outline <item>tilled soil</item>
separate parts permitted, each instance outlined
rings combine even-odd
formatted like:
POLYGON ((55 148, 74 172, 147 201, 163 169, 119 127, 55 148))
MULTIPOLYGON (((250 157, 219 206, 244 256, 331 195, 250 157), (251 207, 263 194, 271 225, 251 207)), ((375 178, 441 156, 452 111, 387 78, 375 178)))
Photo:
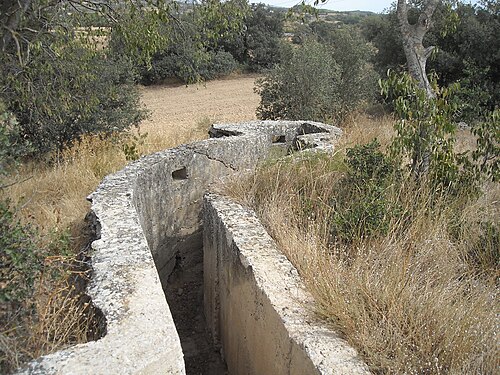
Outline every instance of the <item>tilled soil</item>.
POLYGON ((145 122, 141 127, 146 131, 161 129, 162 132, 170 132, 174 135, 179 132, 192 130, 199 123, 208 119, 213 122, 236 122, 256 119, 255 112, 260 100, 260 96, 253 91, 254 83, 258 76, 254 75, 235 75, 220 80, 210 81, 203 84, 192 85, 174 84, 141 87, 142 101, 152 113, 151 119, 145 122))

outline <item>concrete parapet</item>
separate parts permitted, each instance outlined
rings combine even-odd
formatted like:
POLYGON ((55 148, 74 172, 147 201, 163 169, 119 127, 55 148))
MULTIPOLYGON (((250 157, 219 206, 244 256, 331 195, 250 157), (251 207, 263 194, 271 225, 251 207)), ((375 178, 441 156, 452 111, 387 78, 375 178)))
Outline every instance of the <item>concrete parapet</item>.
MULTIPOLYGON (((300 149, 311 148, 328 150, 333 148, 332 142, 341 134, 339 129, 318 123, 301 121, 254 121, 248 123, 214 125, 210 131, 211 139, 159 152, 136 161, 114 175, 106 177, 89 199, 92 203, 91 210, 98 225, 97 240, 92 243, 91 262, 93 273, 87 291, 94 305, 101 311, 106 323, 106 334, 99 340, 78 345, 42 357, 30 363, 21 373, 36 374, 185 374, 185 368, 181 343, 163 290, 174 267, 197 251, 202 251, 202 210, 203 196, 213 182, 235 172, 253 168, 275 147, 300 149)), ((306 369, 300 374, 308 373, 307 357, 312 353, 301 349, 310 345, 320 331, 303 332, 304 340, 292 345, 286 337, 288 328, 290 337, 295 337, 297 331, 308 327, 290 324, 268 333, 277 335, 282 352, 290 351, 294 369, 306 369)), ((282 316, 271 310, 275 306, 273 302, 261 306, 277 328, 282 316)), ((263 301, 270 296, 258 283, 265 281, 257 278, 258 284, 244 292, 254 291, 256 300, 263 301)), ((235 262, 235 275, 245 275, 248 266, 235 262)), ((214 331, 215 337, 222 337, 229 328, 220 329, 214 331)), ((211 310, 228 311, 217 307, 211 299, 211 310)), ((233 348, 224 346, 226 360, 233 348)), ((237 373, 252 373, 237 369, 237 373)), ((280 263, 284 256, 277 254, 280 263)), ((292 313, 287 319, 296 319, 292 313)), ((220 292, 213 290, 222 299, 220 292)), ((208 264, 214 260, 205 260, 208 264)))
POLYGON ((369 374, 367 367, 358 357, 356 351, 329 329, 315 319, 307 308, 313 303, 312 298, 306 291, 295 268, 279 250, 254 213, 224 197, 208 193, 204 200, 204 265, 205 311, 208 325, 223 354, 230 374, 369 374))

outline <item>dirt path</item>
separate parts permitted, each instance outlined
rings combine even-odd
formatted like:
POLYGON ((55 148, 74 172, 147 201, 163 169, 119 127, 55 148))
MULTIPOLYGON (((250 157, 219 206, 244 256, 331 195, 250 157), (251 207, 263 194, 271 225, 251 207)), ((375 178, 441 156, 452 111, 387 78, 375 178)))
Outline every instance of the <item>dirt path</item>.
POLYGON ((181 84, 172 84, 161 86, 149 86, 141 88, 142 101, 152 113, 151 119, 144 122, 141 128, 148 133, 160 133, 164 136, 170 135, 175 136, 181 133, 196 131, 210 122, 235 122, 255 119, 255 110, 259 103, 260 97, 253 90, 255 79, 259 77, 255 75, 235 75, 224 79, 207 82, 203 84, 186 86, 181 84))

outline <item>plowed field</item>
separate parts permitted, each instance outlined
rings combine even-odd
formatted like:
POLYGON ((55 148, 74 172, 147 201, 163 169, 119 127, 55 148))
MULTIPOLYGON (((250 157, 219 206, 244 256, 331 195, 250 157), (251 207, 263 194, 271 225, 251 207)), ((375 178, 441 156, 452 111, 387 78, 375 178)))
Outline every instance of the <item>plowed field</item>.
POLYGON ((236 122, 255 119, 255 110, 259 103, 259 95, 253 92, 254 83, 258 76, 254 75, 235 75, 227 78, 196 85, 171 84, 163 85, 142 87, 141 90, 143 102, 152 113, 151 119, 145 122, 140 128, 149 133, 160 133, 167 135, 177 136, 199 130, 198 128, 209 122, 236 122))

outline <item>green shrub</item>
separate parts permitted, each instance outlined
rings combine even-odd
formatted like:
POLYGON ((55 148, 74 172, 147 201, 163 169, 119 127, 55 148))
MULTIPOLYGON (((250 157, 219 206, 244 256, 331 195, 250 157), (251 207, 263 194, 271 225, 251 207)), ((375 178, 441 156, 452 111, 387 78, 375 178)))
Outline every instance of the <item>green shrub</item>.
POLYGON ((125 59, 114 59, 106 57, 103 53, 94 51, 74 40, 64 41, 60 40, 51 43, 51 48, 57 52, 57 58, 49 54, 46 48, 32 49, 29 64, 21 64, 7 55, 2 55, 2 76, 0 80, 5 92, 4 99, 7 108, 16 116, 19 126, 19 132, 12 141, 18 145, 31 145, 33 154, 42 154, 55 150, 61 150, 85 134, 108 134, 126 129, 138 124, 145 116, 145 112, 140 107, 138 90, 134 87, 133 69, 125 59))
MULTIPOLYGON (((14 217, 14 215, 7 201, 0 201, 0 270, 1 274, 0 279, 0 303, 3 307, 7 306, 7 316, 15 315, 23 303, 32 296, 33 292, 34 283, 43 265, 43 254, 34 242, 35 234, 33 230, 27 226, 22 226, 14 217)), ((4 315, 3 319, 8 319, 4 315)))
POLYGON ((208 80, 228 75, 236 69, 238 65, 234 58, 229 52, 223 51, 219 51, 215 52, 209 52, 209 59, 206 65, 200 68, 200 74, 203 79, 208 80))
POLYGON ((29 152, 30 146, 28 142, 24 142, 21 144, 15 142, 19 139, 21 130, 17 121, 14 115, 6 110, 5 105, 0 100, 0 187, 2 186, 1 182, 3 176, 21 156, 29 152))
POLYGON ((324 121, 333 117, 336 106, 339 102, 339 94, 335 87, 340 78, 340 68, 334 60, 330 48, 314 41, 309 41, 296 50, 283 50, 284 59, 281 64, 271 71, 263 78, 257 81, 256 90, 261 95, 261 101, 257 111, 258 118, 269 119, 311 120, 324 121))
POLYGON ((210 80, 227 75, 234 71, 238 65, 230 53, 224 51, 210 52, 193 48, 188 48, 180 51, 175 48, 153 56, 151 69, 144 69, 142 73, 143 83, 148 84, 158 83, 168 78, 177 78, 186 83, 193 83, 202 80, 210 80))
POLYGON ((333 208, 333 213, 331 217, 330 229, 331 241, 349 244, 367 237, 373 237, 387 234, 391 220, 398 214, 397 205, 392 201, 389 192, 391 186, 395 181, 395 177, 398 171, 394 163, 379 150, 379 143, 375 140, 368 144, 355 147, 347 151, 346 163, 348 168, 346 174, 337 185, 337 193, 330 203, 333 208))
POLYGON ((282 51, 282 63, 257 82, 257 91, 261 96, 261 102, 257 110, 258 117, 265 119, 295 119, 326 121, 341 121, 358 106, 365 101, 370 100, 375 96, 377 77, 374 71, 368 63, 372 50, 358 33, 344 30, 338 30, 330 33, 328 38, 319 38, 322 44, 309 37, 296 49, 282 51))
POLYGON ((275 64, 280 63, 280 39, 283 34, 283 27, 284 17, 283 13, 264 4, 251 4, 251 10, 247 15, 244 22, 245 26, 243 32, 234 34, 227 38, 222 39, 218 44, 226 51, 230 52, 239 63, 244 64, 250 71, 261 71, 267 69, 273 68, 275 64))
POLYGON ((473 127, 472 132, 477 138, 477 147, 472 153, 473 160, 477 163, 476 166, 478 173, 495 182, 500 181, 500 109, 496 109, 486 117, 486 120, 473 127))

